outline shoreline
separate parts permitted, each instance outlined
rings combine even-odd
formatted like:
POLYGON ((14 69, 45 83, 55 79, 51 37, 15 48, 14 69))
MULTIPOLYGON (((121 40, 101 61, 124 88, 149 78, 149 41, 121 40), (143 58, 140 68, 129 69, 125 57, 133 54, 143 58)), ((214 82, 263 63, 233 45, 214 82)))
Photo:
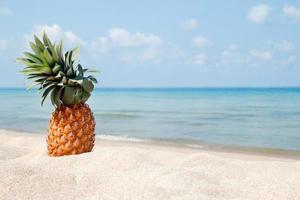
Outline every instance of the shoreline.
POLYGON ((151 145, 163 146, 170 147, 181 148, 185 148, 203 151, 211 152, 232 153, 248 155, 264 156, 268 157, 283 158, 300 160, 300 150, 294 150, 276 149, 270 148, 252 147, 233 145, 218 144, 214 144, 202 141, 196 140, 172 139, 155 139, 157 138, 145 139, 141 138, 117 136, 107 135, 96 135, 96 138, 104 140, 110 140, 118 142, 122 142, 141 143, 151 145), (109 139, 111 138, 106 139, 107 136, 115 138, 115 137, 119 139, 109 139))
MULTIPOLYGON (((214 144, 192 140, 170 139, 143 138, 111 135, 96 134, 96 143, 101 144, 109 143, 109 144, 126 146, 126 144, 132 144, 138 146, 144 146, 160 148, 161 147, 183 150, 190 150, 196 152, 204 152, 220 154, 225 154, 231 155, 235 157, 239 155, 247 157, 258 157, 283 160, 300 160, 300 150, 291 150, 277 149, 254 147, 249 147, 233 145, 214 144)), ((19 136, 27 136, 27 135, 46 139, 46 134, 10 130, 6 129, 0 129, 0 135, 9 133, 10 135, 19 136)))
MULTIPOLYGON (((300 150, 293 150, 279 149, 269 148, 255 147, 232 145, 218 144, 214 144, 203 141, 195 140, 182 139, 146 138, 132 137, 113 135, 100 134, 96 134, 96 140, 99 141, 103 140, 118 143, 128 143, 139 144, 139 143, 147 145, 164 146, 168 147, 183 148, 198 150, 210 152, 215 152, 235 154, 251 155, 256 156, 271 157, 283 159, 287 159, 300 160, 300 150)), ((46 139, 46 134, 20 131, 13 130, 7 129, 0 129, 0 135, 3 132, 9 132, 10 134, 21 135, 45 136, 46 139)))

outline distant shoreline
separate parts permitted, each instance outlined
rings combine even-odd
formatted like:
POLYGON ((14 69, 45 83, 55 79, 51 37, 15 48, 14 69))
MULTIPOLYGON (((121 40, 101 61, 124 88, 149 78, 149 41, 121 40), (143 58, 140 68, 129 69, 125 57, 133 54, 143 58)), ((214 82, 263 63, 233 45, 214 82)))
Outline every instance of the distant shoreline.
MULTIPOLYGON (((123 90, 148 90, 146 89, 154 90, 177 89, 188 89, 186 90, 195 89, 200 89, 198 90, 205 89, 247 89, 245 90, 250 89, 300 89, 300 86, 202 86, 186 86, 188 87, 182 86, 170 86, 154 87, 150 86, 136 87, 121 87, 123 86, 117 87, 105 87, 97 86, 99 87, 95 87, 95 89, 106 90, 115 90, 113 89, 120 90, 118 89, 123 90)), ((0 90, 3 89, 22 89, 26 90, 26 87, 1 87, 0 85, 0 90)))
POLYGON ((120 142, 140 143, 152 145, 164 146, 184 148, 195 149, 206 151, 213 151, 227 153, 233 153, 249 155, 266 156, 268 157, 287 158, 300 160, 300 150, 291 150, 281 149, 267 148, 248 146, 229 145, 221 144, 213 144, 209 142, 183 139, 171 139, 143 138, 128 137, 111 135, 106 135, 100 134, 95 137, 101 140, 106 140, 120 142))
MULTIPOLYGON (((224 153, 235 153, 244 155, 263 156, 269 157, 300 160, 300 150, 293 150, 281 149, 267 148, 248 146, 229 145, 221 144, 214 144, 204 141, 183 139, 153 138, 148 138, 130 137, 118 135, 97 134, 96 137, 98 141, 105 141, 125 143, 132 143, 146 145, 164 146, 168 147, 181 148, 191 149, 205 151, 210 151, 224 153)), ((25 132, 16 130, 0 129, 0 135, 2 131, 3 132, 9 132, 18 135, 34 135, 36 136, 47 135, 47 132, 43 133, 25 132)))

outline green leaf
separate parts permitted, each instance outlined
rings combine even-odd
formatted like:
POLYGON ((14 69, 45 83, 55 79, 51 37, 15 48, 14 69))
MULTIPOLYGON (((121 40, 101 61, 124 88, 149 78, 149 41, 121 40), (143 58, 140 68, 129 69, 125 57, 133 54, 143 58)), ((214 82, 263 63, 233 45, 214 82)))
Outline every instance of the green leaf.
POLYGON ((85 103, 88 99, 90 97, 91 93, 84 91, 83 92, 81 100, 81 103, 85 103))
POLYGON ((44 51, 45 48, 44 45, 36 35, 34 35, 34 39, 36 44, 36 47, 39 48, 39 49, 41 52, 44 51))
POLYGON ((79 47, 77 47, 73 49, 72 48, 73 56, 72 60, 74 60, 74 61, 78 59, 79 49, 79 47))
POLYGON ((52 91, 51 95, 51 99, 52 105, 59 108, 61 104, 60 101, 60 97, 62 88, 60 87, 61 88, 56 88, 52 91))
POLYGON ((46 48, 43 54, 46 60, 46 61, 50 67, 54 65, 54 61, 52 57, 48 51, 46 48))
POLYGON ((55 45, 52 44, 51 41, 47 35, 46 32, 44 32, 43 37, 44 44, 48 47, 47 49, 50 54, 51 54, 52 58, 55 62, 59 62, 60 57, 59 55, 61 51, 61 49, 57 49, 59 50, 57 51, 56 52, 55 45))
POLYGON ((54 48, 56 52, 56 53, 58 56, 58 62, 60 62, 60 64, 64 64, 63 63, 64 60, 62 51, 63 47, 63 43, 61 39, 60 41, 56 43, 54 48))
POLYGON ((37 70, 37 71, 41 69, 46 69, 50 71, 52 70, 47 66, 41 65, 42 64, 31 63, 27 63, 27 66, 23 69, 30 69, 37 70))
POLYGON ((51 51, 54 62, 58 63, 60 59, 59 56, 54 48, 54 46, 52 50, 51 48, 51 51))
POLYGON ((82 85, 83 81, 83 79, 68 79, 68 83, 73 84, 77 84, 82 85))
POLYGON ((71 104, 75 104, 75 98, 74 100, 75 95, 74 95, 76 91, 76 87, 64 87, 62 98, 63 103, 68 105, 71 104))
POLYGON ((68 79, 67 85, 71 86, 75 86, 79 84, 78 83, 73 81, 70 79, 68 79))
POLYGON ((32 42, 29 43, 31 48, 36 55, 38 55, 43 51, 40 51, 38 47, 32 42))
POLYGON ((48 36, 47 35, 45 31, 43 34, 43 38, 44 44, 50 48, 51 49, 53 49, 53 46, 48 36))
POLYGON ((56 64, 54 68, 52 70, 53 73, 56 74, 60 71, 62 67, 60 65, 56 64))
POLYGON ((88 92, 92 92, 94 88, 94 86, 92 82, 92 81, 87 78, 84 78, 83 81, 82 85, 85 91, 88 92))
POLYGON ((66 76, 63 76, 62 80, 61 81, 64 85, 67 84, 67 80, 66 76))
MULTIPOLYGON (((39 57, 42 61, 44 66, 46 66, 50 68, 49 62, 48 64, 46 57, 45 59, 45 56, 43 52, 42 51, 39 55, 39 57)), ((46 49, 45 51, 47 51, 46 49)))
POLYGON ((28 52, 24 52, 24 55, 30 59, 32 61, 39 64, 42 64, 42 60, 37 56, 33 54, 28 52))
POLYGON ((74 103, 80 103, 82 99, 82 95, 83 89, 81 88, 76 88, 74 96, 74 103))
POLYGON ((50 81, 55 81, 55 79, 56 81, 55 76, 50 76, 45 80, 50 81))
POLYGON ((47 87, 44 91, 42 95, 42 99, 41 104, 42 106, 44 102, 49 93, 57 86, 53 85, 50 85, 52 86, 47 87))
MULTIPOLYGON (((45 68, 50 69, 48 67, 41 64, 33 63, 27 63, 27 67, 24 68, 35 68, 36 69, 45 68)), ((25 62, 22 63, 25 64, 25 62)))
POLYGON ((28 74, 28 75, 33 73, 36 74, 50 74, 52 73, 50 69, 46 68, 39 68, 35 69, 25 69, 20 71, 21 73, 28 74))
POLYGON ((83 77, 83 73, 84 74, 82 66, 79 64, 77 65, 78 75, 79 77, 83 77))
POLYGON ((91 80, 93 83, 97 84, 98 82, 96 78, 90 75, 87 77, 87 78, 91 80))
POLYGON ((35 74, 34 75, 30 75, 26 78, 28 79, 41 78, 46 78, 50 75, 45 75, 37 74, 39 75, 35 74))
POLYGON ((72 64, 72 59, 73 51, 71 50, 69 54, 68 61, 70 67, 72 64))
POLYGON ((16 61, 24 64, 28 66, 30 66, 32 64, 37 64, 35 63, 30 60, 26 58, 17 58, 16 61))
POLYGON ((54 86, 57 85, 56 82, 48 80, 44 81, 41 85, 41 89, 45 88, 52 85, 54 86))
POLYGON ((87 72, 90 73, 100 73, 100 71, 92 68, 87 68, 87 72))
POLYGON ((41 83, 33 82, 29 85, 28 85, 26 89, 29 90, 35 86, 40 84, 41 83))
POLYGON ((65 69, 63 70, 67 71, 68 70, 70 65, 69 60, 69 54, 70 54, 68 50, 65 54, 65 69))
POLYGON ((72 67, 68 69, 67 74, 68 77, 73 77, 74 76, 74 72, 73 67, 72 67))
POLYGON ((61 71, 59 71, 59 73, 54 77, 57 78, 61 78, 65 76, 65 73, 61 71))
POLYGON ((39 78, 33 81, 37 82, 40 83, 40 84, 47 80, 49 78, 39 78))

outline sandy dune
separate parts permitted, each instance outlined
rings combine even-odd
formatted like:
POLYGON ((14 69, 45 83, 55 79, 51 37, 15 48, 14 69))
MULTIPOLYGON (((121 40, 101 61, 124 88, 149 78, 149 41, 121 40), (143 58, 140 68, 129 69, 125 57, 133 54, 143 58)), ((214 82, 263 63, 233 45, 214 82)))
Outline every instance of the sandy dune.
POLYGON ((238 154, 205 151, 194 149, 153 145, 140 143, 97 140, 94 152, 75 156, 53 158, 46 155, 45 136, 17 133, 1 130, 0 135, 0 199, 10 200, 17 199, 78 199, 82 200, 105 199, 126 199, 130 200, 137 199, 145 200, 150 199, 196 199, 209 199, 220 200, 224 199, 257 200, 300 200, 300 161, 267 157, 238 154))

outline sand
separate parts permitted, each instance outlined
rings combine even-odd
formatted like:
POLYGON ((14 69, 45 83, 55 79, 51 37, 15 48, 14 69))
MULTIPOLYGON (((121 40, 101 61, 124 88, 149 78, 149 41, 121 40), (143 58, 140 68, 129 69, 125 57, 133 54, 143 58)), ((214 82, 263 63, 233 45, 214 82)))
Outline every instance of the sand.
POLYGON ((225 199, 256 200, 300 200, 300 161, 298 160, 234 153, 219 152, 188 148, 156 145, 134 142, 101 140, 97 139, 95 148, 93 152, 74 156, 56 157, 47 157, 45 135, 39 135, 0 130, 0 199, 10 200, 17 199, 62 199, 66 200, 71 199, 89 200, 98 199, 126 199, 130 200, 139 199, 143 200, 152 199, 176 199, 180 200, 187 199, 204 200, 208 199, 219 200, 225 199))

